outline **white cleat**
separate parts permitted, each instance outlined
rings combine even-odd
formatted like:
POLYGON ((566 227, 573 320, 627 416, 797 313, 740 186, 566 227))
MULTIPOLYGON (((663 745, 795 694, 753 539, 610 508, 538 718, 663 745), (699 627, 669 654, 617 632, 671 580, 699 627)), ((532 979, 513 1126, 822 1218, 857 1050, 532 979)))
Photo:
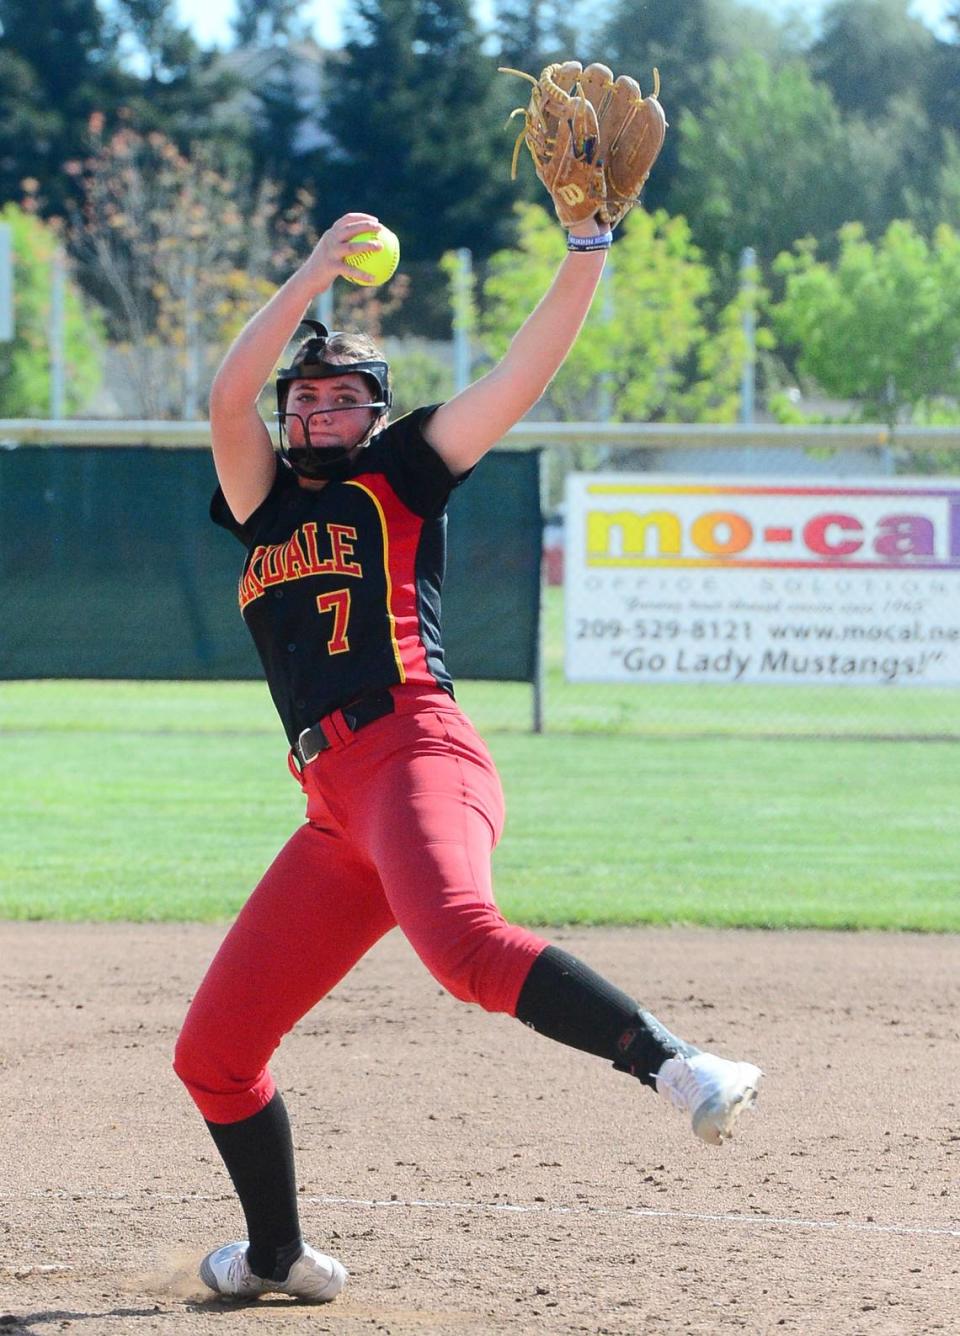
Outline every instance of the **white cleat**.
POLYGON ((233 1299, 252 1299, 266 1293, 281 1293, 317 1303, 329 1302, 337 1296, 345 1284, 348 1273, 340 1262, 305 1245, 302 1255, 293 1263, 285 1280, 279 1281, 261 1278, 251 1271, 247 1258, 248 1240, 240 1240, 228 1244, 208 1254, 200 1264, 200 1276, 205 1285, 221 1296, 233 1299))
POLYGON ((742 1111, 755 1104, 762 1071, 750 1063, 730 1061, 705 1052, 699 1052, 690 1057, 677 1056, 667 1060, 656 1074, 657 1091, 674 1106, 690 1112, 694 1134, 709 1144, 719 1145, 732 1135, 733 1129, 742 1111))

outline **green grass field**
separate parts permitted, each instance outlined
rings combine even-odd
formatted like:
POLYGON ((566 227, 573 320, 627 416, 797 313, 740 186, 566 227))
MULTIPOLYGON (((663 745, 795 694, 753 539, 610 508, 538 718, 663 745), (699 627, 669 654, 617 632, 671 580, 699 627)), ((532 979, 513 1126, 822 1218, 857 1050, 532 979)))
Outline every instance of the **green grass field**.
MULTIPOLYGON (((508 916, 533 924, 662 923, 960 931, 960 778, 957 745, 936 739, 957 730, 957 692, 744 689, 568 687, 559 680, 556 640, 552 637, 545 734, 529 733, 531 689, 513 684, 464 683, 458 696, 492 746, 507 791, 509 824, 495 859, 500 901, 508 916)), ((266 692, 260 683, 158 683, 51 681, 0 684, 0 722, 5 798, 0 814, 0 918, 113 919, 217 919, 233 913, 302 815, 301 795, 285 771, 285 744, 266 692)))

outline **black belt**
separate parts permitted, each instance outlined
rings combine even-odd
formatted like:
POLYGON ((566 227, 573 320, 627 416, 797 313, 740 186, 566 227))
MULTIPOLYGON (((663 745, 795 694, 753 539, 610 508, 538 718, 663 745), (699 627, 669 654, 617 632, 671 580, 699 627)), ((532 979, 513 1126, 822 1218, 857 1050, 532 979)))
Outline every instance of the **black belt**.
MULTIPOLYGON (((395 711, 395 703, 392 695, 387 689, 366 694, 331 714, 341 714, 344 723, 350 732, 356 732, 374 721, 395 711)), ((302 764, 306 765, 322 752, 332 746, 324 731, 321 722, 303 730, 294 749, 302 764)))

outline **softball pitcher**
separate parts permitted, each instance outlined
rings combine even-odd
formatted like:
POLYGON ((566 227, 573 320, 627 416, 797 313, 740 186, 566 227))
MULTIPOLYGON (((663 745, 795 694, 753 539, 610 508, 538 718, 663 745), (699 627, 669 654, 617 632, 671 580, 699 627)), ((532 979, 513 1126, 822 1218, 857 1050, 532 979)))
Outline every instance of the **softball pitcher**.
POLYGON ((248 324, 228 352, 211 389, 211 431, 219 485, 210 513, 245 549, 238 599, 289 742, 289 765, 306 798, 306 819, 273 862, 223 941, 189 1009, 176 1049, 175 1068, 196 1103, 230 1174, 246 1220, 246 1236, 208 1253, 199 1270, 205 1285, 222 1296, 247 1299, 274 1290, 320 1303, 335 1298, 347 1280, 344 1264, 304 1243, 299 1225, 291 1127, 267 1063, 283 1037, 385 933, 398 925, 432 975, 457 998, 514 1017, 541 1034, 604 1059, 688 1113, 698 1137, 718 1145, 756 1096, 760 1070, 695 1050, 580 960, 502 918, 495 901, 489 866, 505 818, 500 783, 488 750, 455 702, 439 633, 447 500, 481 458, 536 403, 575 341, 599 282, 612 230, 598 214, 567 222, 569 254, 498 365, 454 398, 389 423, 391 390, 388 364, 365 336, 314 329, 277 381, 281 444, 279 460, 257 409, 258 396, 315 297, 355 271, 345 261, 372 244, 352 239, 379 226, 376 216, 357 212, 340 217, 322 236, 310 257, 248 324))

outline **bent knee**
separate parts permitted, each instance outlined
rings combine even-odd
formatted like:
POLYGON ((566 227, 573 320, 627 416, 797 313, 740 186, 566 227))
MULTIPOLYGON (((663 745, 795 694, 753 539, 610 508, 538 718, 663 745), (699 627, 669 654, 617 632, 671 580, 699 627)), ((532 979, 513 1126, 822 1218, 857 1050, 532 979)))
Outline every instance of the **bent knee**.
POLYGON ((519 994, 533 961, 543 948, 541 940, 525 930, 513 926, 498 916, 480 928, 476 927, 455 939, 423 947, 414 940, 414 946, 422 961, 445 990, 460 1001, 477 1005, 490 1012, 513 1014, 519 994))
POLYGON ((254 1115, 271 1100, 276 1088, 268 1068, 240 1055, 229 1056, 214 1043, 205 1043, 193 1027, 185 1025, 176 1042, 173 1057, 173 1069, 186 1088, 204 1118, 214 1123, 232 1123, 254 1115))
POLYGON ((209 1085, 211 1078, 214 1077, 217 1065, 209 1048, 202 1041, 192 1026, 188 1023, 181 1029, 175 1044, 173 1054, 173 1069, 176 1075, 192 1094, 195 1089, 202 1089, 209 1085))

